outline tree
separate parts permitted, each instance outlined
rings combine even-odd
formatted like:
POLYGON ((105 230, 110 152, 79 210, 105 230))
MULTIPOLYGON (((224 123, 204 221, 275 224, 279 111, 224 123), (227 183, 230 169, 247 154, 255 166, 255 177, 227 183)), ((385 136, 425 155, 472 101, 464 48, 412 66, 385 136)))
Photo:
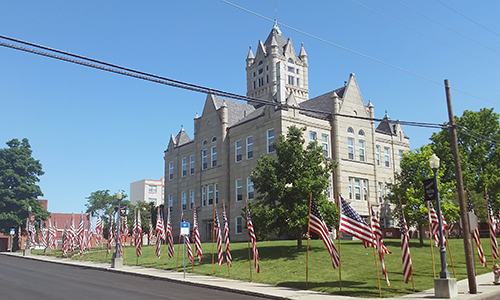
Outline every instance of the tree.
MULTIPOLYGON (((458 126, 457 131, 457 136, 463 180, 466 188, 479 194, 484 196, 486 186, 492 204, 497 211, 500 207, 499 203, 500 191, 500 151, 495 143, 490 140, 500 140, 500 131, 499 114, 493 112, 493 109, 484 108, 477 112, 465 110, 461 117, 455 117, 455 122, 458 126)), ((431 145, 436 154, 446 166, 444 170, 442 180, 445 182, 455 182, 455 166, 450 141, 450 134, 448 129, 444 129, 439 132, 432 134, 431 138, 432 144, 431 145)))
POLYGON ((333 227, 337 214, 335 204, 326 201, 324 192, 330 184, 329 179, 336 165, 334 162, 328 160, 323 156, 322 147, 318 146, 317 142, 310 143, 305 147, 302 135, 306 128, 299 128, 291 126, 286 137, 282 136, 273 144, 275 149, 276 157, 265 155, 260 157, 255 168, 251 172, 250 177, 258 194, 258 200, 262 200, 255 207, 263 206, 267 208, 267 216, 263 215, 262 208, 251 211, 252 218, 267 218, 268 230, 273 231, 279 236, 287 235, 297 238, 297 248, 301 249, 303 235, 307 232, 309 208, 309 201, 311 192, 318 205, 328 226, 333 227))
MULTIPOLYGON (((129 232, 132 232, 133 224, 135 218, 134 214, 139 210, 140 211, 141 223, 142 232, 147 233, 149 230, 149 219, 152 215, 154 211, 154 204, 151 202, 139 201, 135 204, 129 204, 128 207, 127 221, 128 223, 129 232)), ((153 223, 153 227, 156 225, 153 223)))
POLYGON ((43 175, 42 166, 39 160, 35 160, 32 156, 32 151, 28 139, 24 138, 21 142, 17 139, 12 139, 6 143, 9 148, 0 149, 0 232, 8 235, 10 228, 25 227, 29 206, 32 210, 32 214, 36 215, 37 219, 41 218, 46 221, 48 212, 42 208, 42 204, 36 198, 43 195, 40 188, 37 184, 39 177, 43 175))
MULTIPOLYGON (((88 203, 85 203, 85 207, 87 208, 86 213, 92 212, 93 215, 97 215, 98 211, 100 211, 101 215, 106 226, 106 228, 109 221, 108 217, 110 212, 113 213, 118 204, 117 193, 111 195, 109 190, 98 190, 91 193, 90 196, 86 197, 88 203)), ((123 198, 120 204, 129 206, 130 201, 125 199, 129 196, 127 196, 122 189, 123 198)))
MULTIPOLYGON (((396 205, 393 211, 393 215, 395 219, 399 219, 399 196, 401 196, 401 201, 403 205, 403 209, 408 225, 416 224, 422 234, 422 226, 428 225, 428 215, 427 204, 424 200, 424 188, 422 180, 426 179, 433 178, 434 174, 428 162, 433 153, 430 145, 426 145, 414 150, 404 153, 400 165, 401 171, 395 175, 395 183, 392 188, 392 193, 387 197, 390 202, 396 205)), ((441 161, 437 174, 438 178, 439 193, 443 215, 448 222, 457 221, 458 217, 458 207, 453 204, 453 191, 456 190, 454 182, 444 182, 439 179, 443 177, 444 170, 448 167, 441 161)), ((420 244, 423 245, 423 235, 420 233, 420 244)))

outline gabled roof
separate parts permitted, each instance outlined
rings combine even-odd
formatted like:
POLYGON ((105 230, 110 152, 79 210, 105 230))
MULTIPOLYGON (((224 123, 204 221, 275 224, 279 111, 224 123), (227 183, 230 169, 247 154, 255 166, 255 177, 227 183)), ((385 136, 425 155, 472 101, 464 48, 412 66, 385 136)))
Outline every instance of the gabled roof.
POLYGON ((336 93, 338 97, 342 99, 343 95, 344 95, 345 87, 342 87, 337 89, 316 97, 303 102, 299 104, 300 107, 319 111, 323 111, 328 114, 320 114, 306 111, 300 112, 306 115, 323 119, 327 117, 331 117, 332 109, 332 100, 334 96, 334 93, 336 93))
POLYGON ((175 138, 175 142, 177 146, 180 146, 184 144, 188 143, 192 141, 184 130, 183 127, 181 130, 175 138))
MULTIPOLYGON (((398 125, 401 126, 400 121, 398 120, 394 121, 390 119, 386 111, 386 113, 383 119, 376 129, 376 132, 393 136, 397 136, 397 129, 398 125)), ((405 138, 408 138, 404 132, 403 133, 405 138)))
POLYGON ((285 46, 286 46, 287 42, 287 40, 283 35, 276 22, 275 23, 269 35, 264 43, 265 49, 266 49, 266 53, 270 53, 271 51, 271 46, 273 37, 274 37, 278 45, 280 50, 280 54, 283 54, 285 46))
POLYGON ((215 109, 218 110, 223 106, 223 102, 227 106, 228 112, 228 127, 232 126, 248 116, 256 110, 253 105, 236 101, 224 99, 219 97, 213 96, 214 103, 215 109))

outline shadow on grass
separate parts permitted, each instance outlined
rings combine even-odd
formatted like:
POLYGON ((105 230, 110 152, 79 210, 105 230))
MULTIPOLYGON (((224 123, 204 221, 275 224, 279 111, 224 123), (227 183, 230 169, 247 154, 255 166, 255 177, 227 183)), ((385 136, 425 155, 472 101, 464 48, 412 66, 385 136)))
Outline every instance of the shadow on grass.
MULTIPOLYGON (((264 246, 266 245, 260 246, 258 244, 259 260, 272 260, 281 259, 286 261, 289 260, 294 260, 298 257, 300 253, 305 252, 305 247, 301 250, 297 250, 296 245, 290 246, 264 246)), ((231 250, 233 261, 244 260, 248 260, 248 249, 239 249, 235 250, 231 250)))
MULTIPOLYGON (((374 297, 372 298, 379 297, 378 289, 374 290, 368 289, 365 282, 353 281, 342 281, 342 292, 340 292, 339 283, 338 281, 326 282, 313 282, 309 281, 307 285, 307 289, 321 292, 327 290, 333 290, 336 292, 330 292, 330 294, 350 296, 351 297, 368 297, 366 298, 374 297)), ((305 289, 305 282, 301 281, 302 282, 284 282, 277 284, 277 286, 284 287, 301 289, 305 289)))

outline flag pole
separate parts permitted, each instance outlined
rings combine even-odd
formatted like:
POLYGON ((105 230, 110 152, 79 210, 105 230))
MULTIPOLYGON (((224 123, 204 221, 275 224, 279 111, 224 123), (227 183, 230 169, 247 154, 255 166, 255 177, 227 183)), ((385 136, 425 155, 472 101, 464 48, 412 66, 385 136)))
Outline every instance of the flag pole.
POLYGON ((375 240, 375 238, 373 230, 373 225, 371 211, 370 203, 368 198, 367 196, 367 201, 368 211, 370 222, 370 229, 372 237, 372 245, 369 246, 373 248, 373 249, 375 265, 376 266, 377 278, 378 283, 379 293, 380 298, 382 298, 381 288, 379 272, 377 260, 376 250, 375 247, 376 245, 373 244, 375 240))
POLYGON ((307 290, 308 280, 308 264, 309 250, 310 232, 310 219, 311 211, 312 197, 312 193, 311 191, 310 196, 309 208, 308 223, 307 242, 306 261, 306 282, 305 284, 307 290))
MULTIPOLYGON (((181 230, 180 228, 179 234, 179 238, 178 247, 177 256, 176 271, 178 271, 178 267, 180 251, 181 237, 181 230)), ((183 213, 183 212, 181 212, 181 221, 182 223, 183 213)))
MULTIPOLYGON (((247 245, 249 261, 250 277, 250 282, 252 282, 252 273, 251 258, 250 245, 248 229, 248 216, 246 212, 247 226, 247 245)), ((248 210, 248 206, 247 199, 245 196, 245 205, 247 212, 248 210)))
POLYGON ((489 233, 490 237, 490 241, 492 257, 492 265, 496 264, 495 263, 494 253, 494 249, 492 241, 493 238, 491 234, 492 233, 490 229, 492 225, 491 223, 490 216, 490 212, 488 200, 487 188, 485 185, 485 195, 487 203, 486 202, 487 206, 488 220, 489 233))
POLYGON ((339 194, 336 194, 336 198, 337 202, 338 213, 339 227, 337 233, 338 244, 339 262, 339 293, 343 292, 342 291, 341 278, 341 247, 340 236, 341 234, 340 229, 341 211, 340 203, 339 194))
MULTIPOLYGON (((164 243, 165 241, 164 247, 162 261, 162 269, 164 269, 164 263, 166 251, 167 241, 167 237, 166 237, 164 243)), ((164 227, 163 231, 165 232, 165 237, 166 235, 166 231, 165 226, 164 227)), ((160 248, 161 246, 161 238, 160 240, 160 248)), ((162 220, 164 224, 165 224, 164 219, 162 220)), ((163 214, 161 217, 163 218, 163 214)))
MULTIPOLYGON (((400 204, 401 214, 404 214, 402 204, 401 196, 399 193, 398 196, 400 204)), ((411 274, 412 283, 412 287, 414 292, 415 292, 414 282, 413 273, 413 268, 411 274)), ((408 249, 409 247, 409 239, 408 241, 408 249)), ((403 216, 404 218, 404 215, 403 216)), ((406 232, 405 233, 406 235, 406 232)))
POLYGON ((214 254, 215 236, 215 203, 213 203, 213 228, 212 233, 213 237, 212 252, 212 277, 214 274, 214 254))
POLYGON ((435 266, 434 262, 434 258, 432 242, 432 232, 430 220, 431 219, 430 214, 430 210, 429 203, 427 200, 428 218, 429 238, 430 240, 431 254, 432 259, 433 273, 435 279, 436 277, 435 266))

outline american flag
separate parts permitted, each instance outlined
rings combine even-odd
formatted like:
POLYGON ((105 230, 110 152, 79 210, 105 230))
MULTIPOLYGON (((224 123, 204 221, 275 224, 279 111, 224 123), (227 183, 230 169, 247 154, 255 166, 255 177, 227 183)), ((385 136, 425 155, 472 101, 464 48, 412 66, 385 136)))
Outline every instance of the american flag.
POLYGON ((140 210, 137 211, 137 216, 135 224, 135 235, 136 241, 135 239, 136 249, 136 253, 137 257, 141 256, 142 254, 142 227, 141 223, 140 210))
POLYGON ((148 245, 150 245, 152 240, 153 240, 153 233, 152 222, 152 218, 150 214, 149 224, 148 237, 148 245))
POLYGON ((95 235, 96 233, 96 246, 99 246, 101 241, 103 229, 102 218, 101 220, 100 212, 98 212, 98 216, 96 222, 95 235))
POLYGON ((21 227, 22 226, 19 226, 18 231, 18 248, 21 249, 22 243, 21 227))
POLYGON ((82 255, 85 249, 85 230, 84 226, 83 211, 81 214, 80 221, 77 233, 77 238, 80 250, 80 255, 82 255))
POLYGON ((156 254, 159 259, 161 256, 161 247, 162 239, 164 240, 166 239, 165 235, 165 231, 162 212, 161 214, 159 207, 158 210, 157 216, 156 231, 156 254))
POLYGON ((486 195, 488 209, 489 223, 490 240, 491 240, 492 255, 494 259, 497 259, 499 255, 498 254, 498 246, 496 236, 496 226, 494 217, 491 205, 488 194, 487 193, 485 189, 486 195))
POLYGON ((57 227, 57 223, 56 219, 54 219, 54 223, 52 235, 53 235, 53 248, 56 249, 57 249, 58 244, 57 233, 58 229, 57 227))
POLYGON ((48 242, 47 247, 50 249, 55 249, 54 244, 55 246, 54 239, 54 230, 52 225, 51 218, 49 218, 48 225, 48 242))
POLYGON ((129 233, 128 224, 127 215, 124 215, 122 218, 122 224, 121 233, 122 231, 121 240, 121 245, 122 247, 125 243, 127 236, 128 238, 129 233))
POLYGON ((47 238, 47 234, 45 229, 44 226, 43 220, 40 217, 40 237, 39 241, 42 247, 45 248, 48 246, 47 238))
POLYGON ((108 256, 112 249, 112 245, 114 242, 114 237, 113 222, 113 218, 111 212, 109 215, 109 220, 108 237, 108 241, 107 254, 108 256))
POLYGON ((203 258, 201 244, 200 234, 198 228, 198 224, 196 211, 196 207, 194 205, 193 208, 193 237, 195 245, 195 248, 196 254, 200 263, 202 262, 203 258))
POLYGON ((386 280, 388 286, 391 286, 390 282, 388 278, 388 274, 386 270, 385 264, 384 253, 386 253, 390 254, 391 253, 384 245, 382 237, 383 237, 382 232, 379 221, 377 218, 373 209, 373 207, 370 207, 371 211, 371 222, 373 233, 377 247, 379 258, 381 265, 382 270, 386 280))
POLYGON ((222 243, 222 236, 221 231, 220 224, 216 207, 214 204, 214 211, 215 209, 214 217, 215 215, 214 224, 214 230, 217 247, 217 251, 218 263, 220 265, 222 265, 224 260, 223 258, 222 243))
POLYGON ((166 235, 168 247, 168 257, 171 258, 175 255, 174 245, 173 238, 173 234, 171 225, 170 210, 169 208, 167 218, 166 235))
MULTIPOLYGON (((439 226, 439 222, 436 211, 435 210, 431 202, 429 202, 429 208, 430 206, 429 212, 431 223, 431 231, 434 238, 436 247, 439 247, 440 243, 439 226)), ((442 213, 441 212, 441 216, 443 224, 443 237, 447 236, 446 235, 447 224, 442 213)), ((447 244, 445 238, 444 240, 444 246, 448 245, 447 244)))
POLYGON ((412 263, 410 254, 409 243, 410 238, 408 233, 408 229, 402 209, 400 207, 400 220, 401 242, 402 260, 403 270, 404 282, 408 284, 412 271, 412 263))
POLYGON ((134 220, 132 225, 131 240, 131 244, 135 245, 136 239, 137 223, 137 214, 138 213, 134 212, 134 220))
POLYGON ((253 254, 254 264, 257 274, 258 273, 260 272, 259 257, 258 251, 256 243, 256 237, 251 219, 249 209, 247 204, 246 204, 247 224, 247 228, 252 245, 252 250, 253 254))
POLYGON ((87 251, 87 253, 90 252, 91 246, 92 246, 93 232, 92 211, 88 215, 88 229, 86 239, 86 244, 85 248, 87 251))
POLYGON ((226 214, 225 208, 223 205, 223 212, 224 232, 224 240, 225 244, 226 260, 228 265, 229 263, 229 266, 232 266, 232 257, 230 251, 230 238, 229 225, 228 220, 226 214))
MULTIPOLYGON (((185 241, 186 246, 188 255, 188 257, 191 263, 193 263, 194 257, 193 259, 193 254, 190 242, 189 235, 184 235, 183 237, 185 241)), ((185 222, 185 219, 182 213, 181 215, 182 217, 181 222, 185 222)))
MULTIPOLYGON (((482 247, 480 239, 479 230, 477 226, 472 232, 472 236, 475 242, 477 248, 478 256, 481 265, 487 268, 487 264, 485 256, 482 247)), ((468 211, 470 212, 474 212, 470 199, 470 196, 468 191, 467 190, 468 206, 468 211)))
POLYGON ((335 247, 332 239, 329 233, 329 231, 320 212, 314 199, 311 199, 311 204, 309 220, 310 228, 311 231, 319 235, 322 239, 331 257, 332 261, 332 265, 334 269, 338 267, 340 262, 340 257, 335 247))
POLYGON ((362 240, 366 247, 374 244, 371 228, 351 206, 340 196, 341 204, 341 210, 340 231, 362 240))
POLYGON ((68 230, 68 226, 66 222, 63 234, 63 239, 62 252, 62 256, 65 257, 66 257, 70 247, 70 239, 68 230))
POLYGON ((74 255, 75 245, 76 243, 75 238, 75 234, 74 219, 74 215, 72 214, 70 226, 67 234, 68 236, 68 251, 72 251, 72 255, 74 255))
POLYGON ((33 222, 29 222, 28 224, 29 238, 29 246, 30 248, 34 248, 36 243, 35 241, 36 235, 36 228, 34 223, 33 222))

